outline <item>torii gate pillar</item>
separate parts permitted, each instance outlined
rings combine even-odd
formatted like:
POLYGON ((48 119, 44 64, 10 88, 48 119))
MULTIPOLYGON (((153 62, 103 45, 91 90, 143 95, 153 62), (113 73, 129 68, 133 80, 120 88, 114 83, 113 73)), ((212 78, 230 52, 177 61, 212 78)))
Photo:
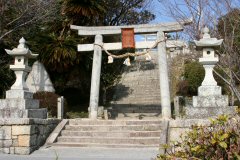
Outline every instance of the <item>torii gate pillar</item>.
MULTIPOLYGON (((100 82, 101 69, 102 57, 102 51, 101 47, 97 45, 94 46, 93 64, 92 69, 91 86, 90 97, 89 114, 89 118, 92 119, 97 119, 98 108, 99 100, 100 82)), ((95 44, 99 44, 100 45, 103 43, 103 39, 102 35, 96 35, 95 38, 95 44)))
POLYGON ((168 75, 168 70, 167 57, 166 46, 166 42, 164 41, 165 37, 165 33, 161 31, 158 31, 157 34, 157 40, 160 41, 161 41, 158 45, 158 55, 159 67, 160 85, 161 106, 162 108, 162 118, 169 119, 171 118, 171 110, 170 93, 168 75))

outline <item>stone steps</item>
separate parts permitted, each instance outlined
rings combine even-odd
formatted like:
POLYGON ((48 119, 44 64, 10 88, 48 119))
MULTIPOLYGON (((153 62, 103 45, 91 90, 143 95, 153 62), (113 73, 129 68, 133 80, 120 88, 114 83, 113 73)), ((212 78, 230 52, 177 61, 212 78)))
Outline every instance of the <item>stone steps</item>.
POLYGON ((149 101, 154 101, 152 102, 156 101, 160 102, 160 96, 152 97, 153 96, 148 97, 144 97, 136 96, 138 97, 134 96, 129 96, 127 97, 122 98, 118 101, 124 102, 127 101, 131 102, 134 101, 132 102, 136 101, 140 104, 139 102, 141 102, 144 101, 142 102, 149 101))
POLYGON ((145 130, 151 131, 155 131, 160 129, 161 127, 161 125, 155 124, 153 125, 130 125, 132 126, 126 125, 100 125, 96 126, 90 125, 68 125, 64 128, 67 130, 71 130, 86 131, 129 131, 127 130, 136 131, 147 131, 145 130))
POLYGON ((114 137, 69 137, 63 136, 65 137, 60 137, 58 138, 58 142, 78 143, 100 143, 100 144, 104 143, 109 144, 109 143, 120 144, 136 144, 153 145, 157 145, 161 142, 160 141, 159 137, 136 137, 138 138, 134 137, 135 138, 129 137, 125 138, 121 137, 122 138, 114 137))
POLYGON ((114 144, 98 143, 74 143, 62 142, 58 142, 53 144, 52 145, 52 146, 69 147, 90 147, 107 148, 160 148, 159 144, 157 145, 152 145, 136 144, 114 144))
POLYGON ((53 144, 53 146, 76 147, 92 147, 125 148, 142 148, 151 147, 158 148, 160 144, 164 143, 166 139, 166 121, 156 120, 158 119, 148 120, 94 120, 96 121, 85 119, 75 119, 73 120, 69 120, 69 122, 61 132, 59 137, 57 138, 57 142, 53 144))
POLYGON ((115 93, 115 95, 113 96, 118 97, 134 97, 138 98, 147 97, 153 97, 157 98, 155 97, 160 97, 160 90, 152 91, 142 90, 141 92, 133 90, 134 91, 127 92, 129 93, 118 91, 120 92, 115 93))
POLYGON ((119 84, 131 86, 138 85, 152 86, 150 85, 153 84, 158 85, 159 81, 158 79, 154 80, 150 80, 146 79, 147 80, 143 79, 145 80, 139 80, 139 78, 136 78, 134 82, 134 80, 130 80, 132 81, 130 85, 129 83, 129 79, 128 81, 123 81, 119 84))
POLYGON ((92 132, 84 131, 73 131, 66 130, 62 131, 61 135, 65 137, 65 136, 78 137, 93 137, 97 138, 106 137, 139 137, 149 137, 147 136, 154 137, 159 137, 161 132, 159 131, 126 131, 118 131, 114 132, 102 131, 90 131, 92 132))
POLYGON ((135 89, 140 88, 144 90, 145 89, 152 89, 150 90, 155 89, 160 85, 156 83, 157 84, 151 83, 153 84, 121 84, 125 87, 129 87, 129 89, 135 89))
POLYGON ((149 125, 147 124, 151 125, 155 124, 158 125, 162 125, 163 122, 158 120, 145 120, 147 121, 143 120, 139 121, 137 120, 125 121, 107 120, 98 120, 94 121, 90 120, 75 119, 71 119, 70 121, 69 119, 69 125, 84 125, 88 126, 92 125, 90 126, 106 125, 129 125, 127 126, 136 125, 149 125))
POLYGON ((133 105, 131 104, 138 105, 145 105, 143 104, 148 105, 159 104, 160 106, 160 100, 147 100, 133 99, 134 100, 130 99, 132 100, 126 100, 122 101, 124 100, 115 101, 114 104, 122 104, 122 105, 126 104, 133 105))
MULTIPOLYGON (((152 117, 156 117, 155 114, 159 116, 160 110, 158 109, 147 108, 147 107, 132 108, 132 106, 153 105, 160 106, 160 92, 159 71, 157 61, 153 61, 149 62, 140 62, 136 61, 132 63, 132 66, 128 67, 122 75, 122 78, 120 82, 116 87, 115 93, 113 97, 113 101, 111 103, 111 110, 108 111, 111 113, 113 119, 122 118, 135 118, 139 119, 142 115, 152 117), (121 108, 116 106, 125 106, 121 108)), ((157 56, 157 54, 153 56, 157 56)))
POLYGON ((124 120, 133 119, 140 119, 140 120, 142 119, 147 120, 152 119, 161 118, 161 112, 157 113, 158 112, 152 113, 123 113, 119 112, 118 115, 118 119, 124 120))

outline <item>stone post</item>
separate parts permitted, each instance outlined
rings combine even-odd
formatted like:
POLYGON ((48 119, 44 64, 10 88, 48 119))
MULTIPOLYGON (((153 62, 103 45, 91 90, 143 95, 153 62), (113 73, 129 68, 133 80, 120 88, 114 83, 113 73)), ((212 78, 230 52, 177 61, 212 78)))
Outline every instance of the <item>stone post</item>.
POLYGON ((62 96, 58 98, 57 111, 57 118, 59 119, 63 119, 64 107, 64 97, 62 96))
MULTIPOLYGON (((167 59, 166 46, 166 42, 164 41, 158 44, 159 69, 160 83, 161 100, 162 114, 162 118, 166 118, 167 119, 171 118, 171 111, 170 94, 169 85, 168 68, 167 59)), ((164 32, 160 31, 157 34, 157 40, 163 40, 165 39, 165 35, 164 32)))
MULTIPOLYGON (((100 46, 96 45, 94 47, 93 63, 92 67, 92 71, 91 84, 90 99, 89 114, 89 118, 92 119, 97 119, 97 115, 99 99, 100 80, 101 70, 102 54, 102 50, 100 46)), ((103 39, 102 35, 96 35, 95 38, 95 44, 101 44, 102 44, 103 40, 103 39)))

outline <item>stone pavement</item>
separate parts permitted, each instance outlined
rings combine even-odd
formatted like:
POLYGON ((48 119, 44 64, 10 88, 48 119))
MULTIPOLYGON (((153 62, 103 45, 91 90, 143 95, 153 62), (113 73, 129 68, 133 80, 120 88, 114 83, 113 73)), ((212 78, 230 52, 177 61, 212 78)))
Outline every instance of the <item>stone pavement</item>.
POLYGON ((152 160, 155 158, 158 153, 158 149, 156 148, 143 148, 139 149, 121 148, 123 149, 115 148, 116 149, 110 148, 73 148, 55 147, 52 147, 48 148, 42 148, 36 151, 30 155, 12 155, 4 154, 0 153, 0 160, 152 160))

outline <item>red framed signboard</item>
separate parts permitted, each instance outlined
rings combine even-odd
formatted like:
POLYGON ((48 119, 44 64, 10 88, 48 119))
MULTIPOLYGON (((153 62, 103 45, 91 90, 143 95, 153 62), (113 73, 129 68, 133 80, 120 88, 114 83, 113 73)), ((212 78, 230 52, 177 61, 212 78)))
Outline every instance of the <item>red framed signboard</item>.
POLYGON ((134 28, 123 28, 121 29, 122 33, 122 48, 135 48, 135 43, 134 32, 134 28))

